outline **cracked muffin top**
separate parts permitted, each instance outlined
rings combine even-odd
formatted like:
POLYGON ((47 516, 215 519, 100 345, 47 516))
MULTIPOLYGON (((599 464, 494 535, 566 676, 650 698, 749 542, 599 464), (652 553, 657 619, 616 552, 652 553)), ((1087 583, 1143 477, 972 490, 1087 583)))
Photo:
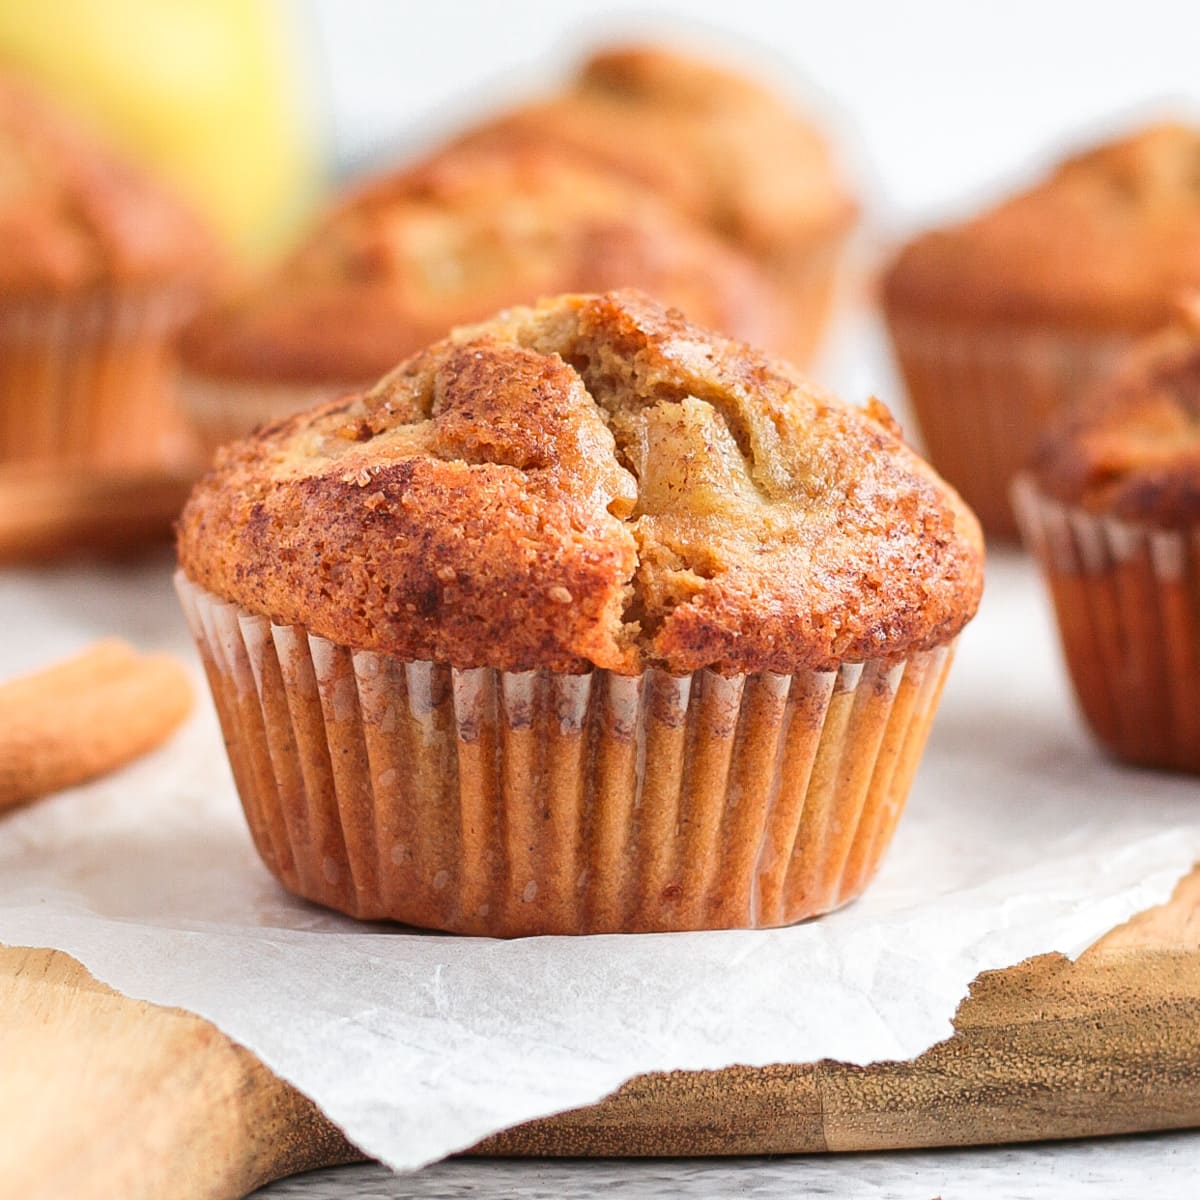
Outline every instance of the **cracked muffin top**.
POLYGON ((885 303, 894 314, 926 314, 966 322, 977 320, 1062 324, 1098 331, 1151 331, 1167 322, 1181 290, 1200 284, 1200 130, 1180 124, 1156 125, 1069 159, 1036 187, 963 224, 921 236, 902 251, 884 280, 885 303))
POLYGON ((857 210, 836 167, 829 146, 819 132, 783 98, 749 78, 696 58, 649 46, 627 46, 596 53, 583 64, 576 79, 558 94, 512 111, 465 135, 467 144, 544 146, 584 157, 647 185, 722 235, 758 253, 773 253, 782 246, 838 234, 852 223, 857 210))
POLYGON ((1200 295, 1180 305, 1174 325, 1134 346, 1114 375, 1076 405, 1060 414, 1043 438, 1030 466, 1041 490, 1055 498, 1091 511, 1172 529, 1200 525, 1200 295))
POLYGON ((177 530, 180 565, 194 583, 279 623, 298 624, 341 644, 466 667, 579 671, 594 666, 632 674, 654 665, 679 674, 708 666, 724 672, 794 671, 874 658, 895 658, 951 639, 974 613, 982 584, 982 542, 976 520, 957 495, 905 445, 883 405, 853 409, 801 381, 789 367, 702 329, 633 291, 594 296, 563 296, 463 329, 406 361, 370 390, 287 419, 223 450, 186 505, 177 530))
POLYGON ((350 385, 370 381, 456 325, 552 294, 636 286, 734 336, 773 345, 782 337, 775 306, 756 265, 697 224, 630 182, 534 149, 503 152, 465 149, 446 152, 420 165, 369 182, 333 210, 286 263, 236 306, 201 319, 186 334, 181 352, 189 367, 205 375, 350 385))
POLYGON ((212 276, 218 255, 214 240, 200 221, 165 189, 105 146, 25 82, 0 72, 0 280, 0 292, 23 294, 62 293, 110 284, 149 285, 179 280, 185 284, 212 276))

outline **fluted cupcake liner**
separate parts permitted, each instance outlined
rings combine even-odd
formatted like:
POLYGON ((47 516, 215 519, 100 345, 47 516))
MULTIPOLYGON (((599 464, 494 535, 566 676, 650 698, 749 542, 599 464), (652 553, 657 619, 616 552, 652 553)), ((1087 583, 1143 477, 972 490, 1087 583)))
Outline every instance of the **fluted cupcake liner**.
POLYGON ((1043 569, 1055 608, 1064 654, 1079 704, 1096 737, 1119 758, 1138 763, 1200 772, 1200 531, 1167 530, 1095 514, 1057 501, 1040 492, 1032 478, 1024 474, 1014 485, 1013 496, 1024 540, 1043 569))
POLYGON ((340 646, 296 627, 278 625, 199 589, 179 573, 176 584, 205 665, 250 828, 262 859, 291 892, 361 918, 385 918, 440 930, 496 936, 779 926, 828 911, 856 897, 871 879, 893 835, 919 759, 951 656, 950 645, 915 654, 901 663, 846 664, 836 671, 724 676, 705 670, 681 678, 653 669, 633 678, 599 670, 586 674, 465 670, 340 646))
POLYGON ((1130 339, 1120 336, 1043 330, 942 325, 890 315, 887 324, 929 460, 973 508, 988 534, 1014 540, 1019 534, 1010 502, 1011 481, 1028 463, 1049 415, 1068 403, 1109 370, 1130 339))
POLYGON ((210 453, 221 445, 252 433, 255 429, 272 421, 287 417, 366 386, 364 382, 312 384, 277 382, 207 376, 184 369, 179 387, 182 406, 205 451, 210 453))
POLYGON ((184 441, 184 425, 174 399, 174 334, 195 306, 195 297, 176 288, 153 292, 96 294, 83 299, 46 299, 0 302, 0 461, 67 461, 107 467, 158 465, 184 441))

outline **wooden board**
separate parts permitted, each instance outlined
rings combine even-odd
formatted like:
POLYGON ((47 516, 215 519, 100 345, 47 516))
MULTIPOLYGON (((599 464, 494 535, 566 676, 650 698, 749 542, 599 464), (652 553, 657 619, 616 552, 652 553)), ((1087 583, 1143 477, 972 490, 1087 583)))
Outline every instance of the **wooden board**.
MULTIPOLYGON (((955 1035, 912 1061, 857 1068, 830 1062, 642 1076, 597 1105, 524 1125, 487 1140, 474 1153, 557 1155, 711 1155, 881 1149, 1075 1137, 1200 1125, 1200 867, 1180 885, 1172 901, 1115 930, 1073 963, 1051 954, 979 978, 957 1014, 955 1035)), ((0 948, 0 1176, 6 1193, 29 1200, 175 1197, 179 1200, 232 1200, 281 1175, 356 1159, 357 1153, 311 1104, 201 1018, 117 996, 62 952, 0 948)))

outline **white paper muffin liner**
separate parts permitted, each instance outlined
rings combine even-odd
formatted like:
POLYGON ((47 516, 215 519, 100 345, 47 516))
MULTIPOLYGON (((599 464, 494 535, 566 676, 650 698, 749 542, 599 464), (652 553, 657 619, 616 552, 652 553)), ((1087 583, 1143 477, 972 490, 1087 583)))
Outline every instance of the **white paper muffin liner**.
POLYGON ((374 381, 313 384, 277 382, 207 376, 184 368, 181 376, 179 390, 182 406, 205 451, 211 453, 221 445, 248 435, 265 424, 312 408, 322 403, 364 388, 374 381))
POLYGON ((133 467, 159 464, 176 450, 183 437, 184 424, 174 401, 174 335, 196 306, 194 294, 169 288, 146 293, 116 292, 79 297, 0 301, 0 462, 68 461, 108 467, 133 467))
POLYGON ((258 851, 286 888, 304 897, 361 918, 383 918, 446 931, 496 936, 779 926, 828 911, 858 896, 877 870, 903 808, 952 655, 949 644, 897 663, 846 664, 836 671, 725 677, 707 670, 678 678, 654 669, 637 676, 456 669, 337 645, 297 627, 277 625, 196 587, 179 572, 175 582, 208 674, 236 782, 258 851))
POLYGON ((1070 334, 1052 329, 955 326, 887 314, 890 334, 929 460, 973 508, 989 535, 1015 540, 1018 531, 1009 496, 1013 478, 1026 466, 1049 415, 1070 402, 1107 373, 1130 341, 1128 337, 1108 334, 1070 334))
POLYGON ((1013 498, 1025 543, 1041 565, 1054 603, 1064 654, 1080 707, 1097 738, 1117 756, 1131 762, 1200 772, 1200 530, 1167 530, 1092 513, 1045 496, 1027 473, 1014 483, 1013 498))

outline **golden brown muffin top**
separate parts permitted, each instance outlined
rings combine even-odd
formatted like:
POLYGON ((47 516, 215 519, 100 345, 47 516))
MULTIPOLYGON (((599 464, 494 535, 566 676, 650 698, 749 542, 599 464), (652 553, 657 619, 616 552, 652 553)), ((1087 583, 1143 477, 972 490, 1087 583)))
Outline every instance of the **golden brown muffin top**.
POLYGON ((793 671, 881 657, 897 658, 952 638, 975 611, 983 578, 979 525, 959 497, 903 443, 883 405, 853 409, 801 381, 787 366, 694 326, 635 291, 595 296, 565 296, 461 330, 402 364, 375 387, 281 422, 225 449, 194 491, 178 524, 180 564, 193 582, 278 622, 300 624, 338 643, 469 668, 639 671, 652 664, 680 673, 711 666, 726 672, 793 671))
POLYGON ((1062 501, 1096 512, 1168 528, 1200 527, 1200 295, 1180 307, 1175 324, 1134 346, 1112 377, 1071 408, 1060 414, 1042 439, 1031 466, 1041 490, 1062 501))
POLYGON ((563 92, 508 113, 465 135, 466 143, 490 145, 539 145, 582 156, 647 185, 724 236, 758 254, 771 254, 786 246, 839 233, 853 221, 856 209, 835 167, 829 147, 818 131, 777 94, 748 78, 705 61, 655 47, 617 47, 594 55, 584 63, 578 76, 563 92))
POLYGON ((237 306, 201 320, 186 335, 182 354, 190 367, 204 374, 349 384, 377 378, 400 360, 458 325, 546 295, 636 286, 735 336, 775 345, 784 335, 767 285, 752 262, 636 185, 534 148, 512 151, 458 149, 444 153, 418 166, 372 180, 331 211, 289 261, 237 306))
POLYGON ((884 280, 886 302, 893 315, 928 313, 944 320, 989 321, 1076 327, 1087 331, 1146 332, 1166 323, 1181 289, 1200 284, 1200 130, 1180 124, 1155 125, 1070 159, 1034 188, 961 225, 925 234, 903 249, 884 280))
POLYGON ((57 293, 113 284, 138 286, 164 284, 177 280, 186 287, 213 274, 218 255, 214 242, 199 220, 168 192, 101 143, 24 82, 0 73, 0 276, 0 291, 7 293, 57 293))

